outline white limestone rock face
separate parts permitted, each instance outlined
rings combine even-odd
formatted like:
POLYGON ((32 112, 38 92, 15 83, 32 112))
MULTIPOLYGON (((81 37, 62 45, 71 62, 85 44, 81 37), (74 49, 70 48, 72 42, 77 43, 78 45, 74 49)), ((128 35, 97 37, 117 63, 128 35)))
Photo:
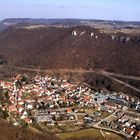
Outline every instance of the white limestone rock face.
POLYGON ((72 31, 72 36, 77 36, 78 35, 76 31, 74 31, 76 30, 72 31))
POLYGON ((95 39, 98 39, 98 36, 96 34, 95 39))
POLYGON ((87 31, 84 31, 80 33, 80 36, 84 35, 86 32, 87 31))
POLYGON ((93 32, 91 34, 90 32, 91 39, 94 35, 94 33, 93 32))

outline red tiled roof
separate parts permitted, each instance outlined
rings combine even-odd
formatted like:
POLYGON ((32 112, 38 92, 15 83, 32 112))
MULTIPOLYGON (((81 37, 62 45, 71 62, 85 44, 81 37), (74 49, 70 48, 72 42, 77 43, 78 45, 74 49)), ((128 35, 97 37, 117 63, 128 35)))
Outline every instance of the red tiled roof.
POLYGON ((83 96, 85 101, 90 101, 90 97, 88 96, 83 96))
POLYGON ((20 105, 17 105, 18 110, 19 109, 24 107, 20 105))
POLYGON ((67 108, 67 112, 71 112, 73 110, 71 108, 67 108))
POLYGON ((9 107, 9 111, 13 111, 12 112, 17 110, 16 106, 12 105, 10 106, 9 107))
POLYGON ((140 137, 140 130, 137 134, 138 137, 140 137))
POLYGON ((127 128, 126 132, 127 130, 127 133, 131 133, 133 130, 131 128, 127 128))

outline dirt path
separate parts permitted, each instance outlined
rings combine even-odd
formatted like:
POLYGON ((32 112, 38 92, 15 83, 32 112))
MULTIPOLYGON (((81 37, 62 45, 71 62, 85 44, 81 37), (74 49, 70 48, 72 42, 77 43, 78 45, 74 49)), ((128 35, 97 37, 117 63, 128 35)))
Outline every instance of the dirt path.
POLYGON ((10 68, 15 68, 19 70, 22 70, 34 72, 39 72, 37 73, 44 72, 48 73, 57 72, 64 73, 71 72, 76 73, 74 72, 78 73, 82 73, 80 74, 87 73, 94 73, 101 74, 121 84, 132 89, 133 90, 139 93, 140 93, 140 89, 136 88, 137 87, 132 86, 129 84, 114 77, 113 76, 125 78, 135 80, 140 80, 140 77, 130 75, 126 75, 115 73, 105 71, 101 70, 92 70, 92 71, 80 69, 73 69, 75 70, 71 69, 64 69, 48 70, 43 70, 39 69, 25 68, 11 66, 7 66, 10 68))

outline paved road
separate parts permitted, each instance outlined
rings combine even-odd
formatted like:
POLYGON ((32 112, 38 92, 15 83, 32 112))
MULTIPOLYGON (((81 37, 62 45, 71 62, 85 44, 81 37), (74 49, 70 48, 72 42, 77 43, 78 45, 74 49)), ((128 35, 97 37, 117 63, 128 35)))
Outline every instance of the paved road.
POLYGON ((99 123, 100 125, 102 121, 106 121, 111 119, 111 118, 115 116, 116 113, 120 111, 119 109, 115 109, 117 110, 110 115, 103 119, 102 119, 97 123, 92 126, 100 128, 102 127, 99 127, 99 123))
MULTIPOLYGON (((117 131, 112 129, 99 126, 100 125, 102 121, 107 121, 111 119, 111 118, 115 116, 116 113, 120 111, 120 109, 117 109, 116 111, 107 117, 103 119, 101 119, 101 121, 93 125, 94 128, 99 129, 100 129, 101 134, 103 135, 102 132, 103 134, 102 130, 104 130, 108 131, 113 132, 120 135, 120 134, 128 138, 129 138, 129 135, 128 135, 121 131, 117 131)), ((105 135, 104 136, 105 138, 105 135)))
MULTIPOLYGON (((111 119, 113 117, 114 117, 117 112, 121 111, 120 109, 116 109, 114 113, 113 113, 107 117, 103 119, 102 119, 97 123, 94 124, 93 127, 99 129, 100 129, 100 130, 102 134, 102 130, 105 130, 117 133, 117 134, 121 134, 128 138, 131 137, 122 131, 119 131, 113 130, 109 128, 102 127, 98 126, 100 125, 102 121, 107 121, 111 119)), ((133 114, 139 116, 140 116, 140 113, 137 113, 129 111, 123 111, 125 113, 133 114)), ((134 117, 128 115, 128 118, 132 120, 134 123, 136 120, 135 119, 134 117)), ((139 120, 137 120, 137 122, 140 122, 140 118, 139 120)))
POLYGON ((121 111, 127 114, 124 115, 129 118, 132 122, 136 122, 136 120, 139 124, 140 122, 140 113, 128 111, 121 111))
POLYGON ((140 89, 137 88, 127 83, 117 79, 105 73, 104 74, 105 76, 123 85, 130 88, 131 89, 139 93, 140 93, 140 89))
POLYGON ((114 76, 127 79, 136 80, 140 81, 140 77, 139 76, 125 75, 111 72, 103 71, 102 72, 102 73, 112 76, 114 76))

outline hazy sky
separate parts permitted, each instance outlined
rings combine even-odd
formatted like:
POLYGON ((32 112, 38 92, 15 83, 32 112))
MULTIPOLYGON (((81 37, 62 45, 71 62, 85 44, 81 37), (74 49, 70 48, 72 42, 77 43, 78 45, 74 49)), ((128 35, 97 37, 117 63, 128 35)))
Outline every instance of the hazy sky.
POLYGON ((109 19, 120 20, 127 20, 140 21, 140 0, 0 0, 0 20, 4 19, 5 18, 22 18, 26 17, 35 18, 82 18, 87 19, 85 18, 96 19, 106 19, 111 20, 109 19))

